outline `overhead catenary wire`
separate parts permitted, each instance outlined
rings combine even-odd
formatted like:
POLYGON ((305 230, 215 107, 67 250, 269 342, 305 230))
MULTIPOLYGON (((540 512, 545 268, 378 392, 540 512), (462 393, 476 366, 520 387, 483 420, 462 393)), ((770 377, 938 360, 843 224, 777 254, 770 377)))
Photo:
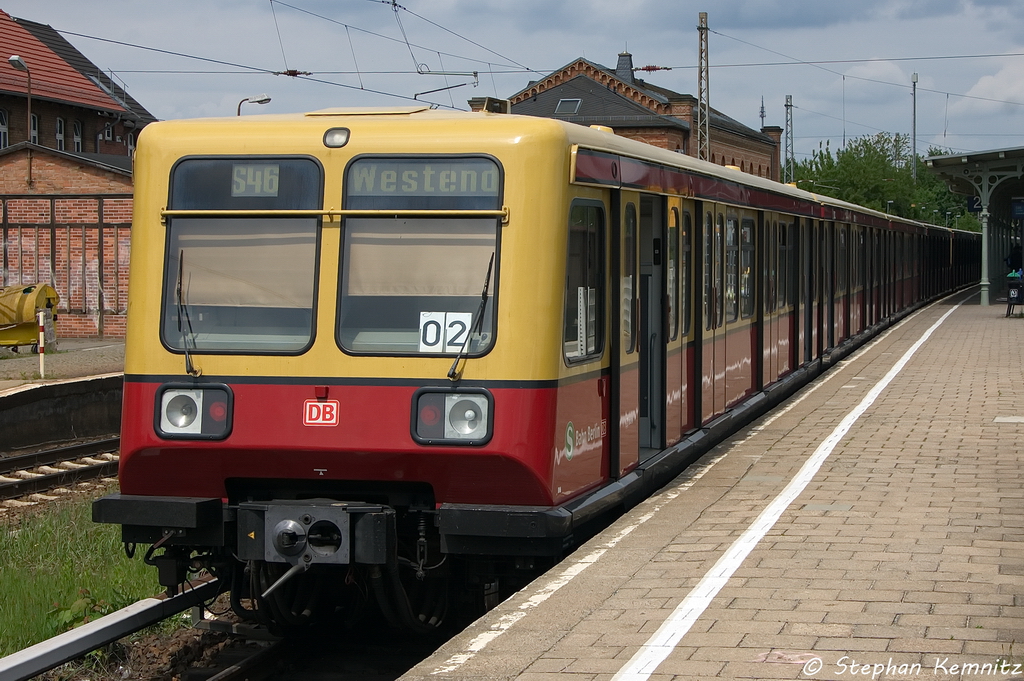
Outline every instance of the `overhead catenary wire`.
POLYGON ((289 70, 282 37, 274 6, 274 0, 269 0, 270 5, 278 38, 284 64, 285 71, 289 70))
MULTIPOLYGON (((929 57, 919 58, 873 59, 851 60, 806 61, 742 39, 715 31, 710 31, 717 35, 783 57, 793 61, 776 64, 760 64, 760 66, 777 65, 805 65, 814 67, 837 76, 846 75, 825 67, 824 64, 839 63, 856 63, 884 61, 898 61, 949 58, 971 58, 1017 56, 1024 56, 1024 53, 1014 53, 1007 55, 977 55, 961 57, 929 57)), ((918 87, 918 90, 932 93, 948 95, 969 99, 1021 106, 1024 106, 1024 102, 1010 101, 964 94, 952 93, 940 90, 918 87)), ((852 79, 897 87, 911 89, 911 86, 901 83, 897 83, 853 75, 848 75, 852 79)))
MULTIPOLYGON (((277 4, 325 21, 331 23, 346 27, 352 30, 376 37, 387 41, 404 44, 403 40, 348 24, 288 3, 281 0, 272 0, 277 4)), ((441 51, 445 56, 481 64, 490 64, 486 60, 478 59, 462 55, 441 51)), ((416 48, 436 52, 434 49, 410 42, 409 44, 416 48)), ((533 71, 503 57, 510 64, 522 68, 525 73, 533 71)), ((376 0, 369 0, 379 4, 390 4, 390 1, 376 0)))

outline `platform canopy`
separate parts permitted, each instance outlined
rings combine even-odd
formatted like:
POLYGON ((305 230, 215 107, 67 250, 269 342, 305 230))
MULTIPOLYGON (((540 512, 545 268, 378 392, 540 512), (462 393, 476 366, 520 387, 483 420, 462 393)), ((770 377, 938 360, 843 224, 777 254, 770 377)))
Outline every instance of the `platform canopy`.
MULTIPOLYGON (((927 157, 925 161, 929 168, 943 178, 953 192, 978 197, 983 238, 982 248, 981 305, 988 305, 991 280, 990 275, 1000 278, 1006 271, 1004 260, 1011 251, 1020 247, 1022 240, 1020 231, 1022 219, 1013 217, 1014 200, 1020 200, 1024 209, 1024 147, 1005 149, 927 157)), ((1002 281, 996 281, 996 290, 1002 289, 1002 281)))

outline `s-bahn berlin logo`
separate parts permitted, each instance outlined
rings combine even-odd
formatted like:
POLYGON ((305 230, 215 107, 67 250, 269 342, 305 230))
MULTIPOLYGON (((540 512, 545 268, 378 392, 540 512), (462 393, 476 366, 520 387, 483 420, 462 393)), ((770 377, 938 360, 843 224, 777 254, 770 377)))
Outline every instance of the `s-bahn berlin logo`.
POLYGON ((308 426, 337 426, 339 422, 340 401, 335 400, 306 400, 304 403, 303 416, 303 425, 308 426))

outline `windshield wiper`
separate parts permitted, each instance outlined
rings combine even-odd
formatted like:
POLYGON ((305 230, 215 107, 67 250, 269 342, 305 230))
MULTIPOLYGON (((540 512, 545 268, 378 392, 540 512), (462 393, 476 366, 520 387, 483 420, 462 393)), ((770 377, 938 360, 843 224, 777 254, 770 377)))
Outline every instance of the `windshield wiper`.
POLYGON ((482 324, 483 314, 488 298, 489 285, 495 256, 494 252, 492 252, 483 285, 480 304, 474 316, 471 321, 471 326, 470 331, 462 347, 457 354, 447 376, 452 382, 456 382, 461 379, 461 371, 458 371, 458 364, 468 353, 470 342, 475 334, 479 334, 479 328, 482 324))
POLYGON ((201 370, 193 365, 189 349, 189 342, 196 348, 195 337, 190 318, 187 305, 184 301, 183 292, 183 249, 179 253, 179 265, 176 286, 176 303, 178 314, 177 327, 182 336, 186 372, 193 377, 201 376, 201 370))

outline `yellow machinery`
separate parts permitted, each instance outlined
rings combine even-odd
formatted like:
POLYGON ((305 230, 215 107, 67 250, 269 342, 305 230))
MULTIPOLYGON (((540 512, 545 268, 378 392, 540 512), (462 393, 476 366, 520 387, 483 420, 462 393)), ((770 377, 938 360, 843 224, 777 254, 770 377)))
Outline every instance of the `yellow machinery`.
POLYGON ((10 347, 27 346, 38 347, 39 335, 37 313, 45 312, 46 343, 49 345, 56 340, 53 327, 54 311, 59 301, 59 296, 55 289, 48 284, 38 283, 30 285, 11 286, 0 289, 0 346, 10 347))

